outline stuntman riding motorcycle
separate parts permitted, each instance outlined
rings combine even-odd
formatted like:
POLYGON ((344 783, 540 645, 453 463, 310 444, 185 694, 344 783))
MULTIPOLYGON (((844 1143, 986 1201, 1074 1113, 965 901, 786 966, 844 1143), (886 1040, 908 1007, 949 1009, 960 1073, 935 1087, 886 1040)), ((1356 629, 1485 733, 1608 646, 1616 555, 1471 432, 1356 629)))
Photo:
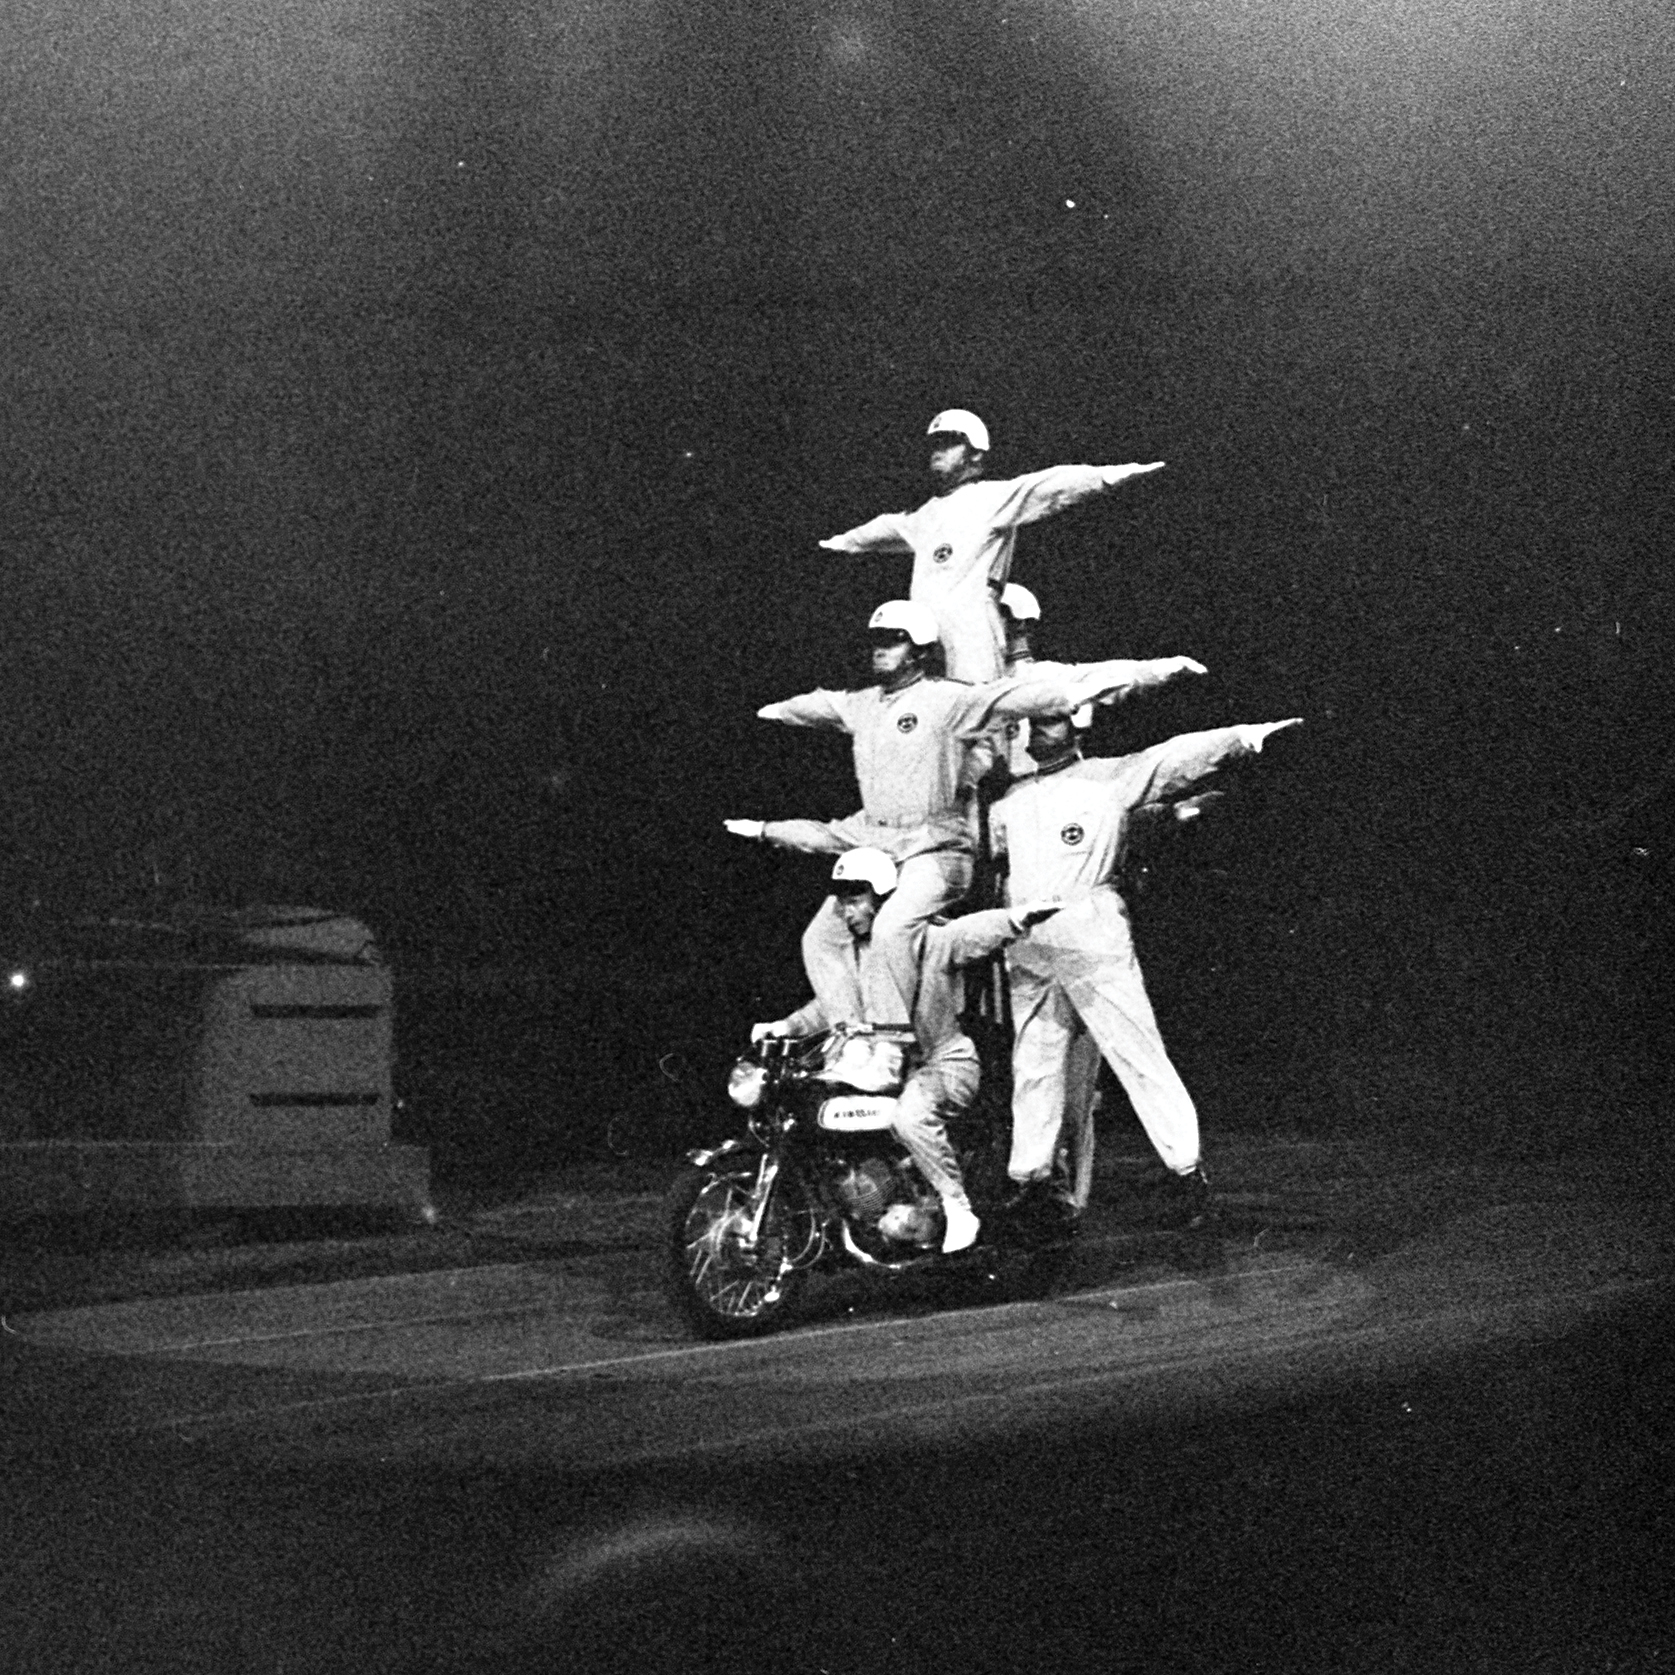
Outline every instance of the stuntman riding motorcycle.
MULTIPOLYGON (((893 1130, 941 1200, 945 1219, 943 1253, 962 1251, 976 1243, 980 1222, 967 1197, 958 1158, 947 1134, 946 1119, 969 1107, 979 1089, 980 1071, 976 1046, 960 1027, 965 998, 962 968, 1010 943, 1058 910, 1058 902, 1041 901, 970 914, 950 921, 922 921, 912 930, 915 982, 910 1015, 919 1059, 899 1098, 893 1130)), ((849 938, 849 963, 841 977, 823 963, 810 965, 808 973, 815 997, 782 1020, 753 1026, 752 1041, 768 1036, 808 1037, 845 1021, 900 1026, 896 982, 871 938, 879 908, 897 886, 897 867, 888 855, 876 848, 859 847, 840 855, 832 872, 832 891, 849 938)))

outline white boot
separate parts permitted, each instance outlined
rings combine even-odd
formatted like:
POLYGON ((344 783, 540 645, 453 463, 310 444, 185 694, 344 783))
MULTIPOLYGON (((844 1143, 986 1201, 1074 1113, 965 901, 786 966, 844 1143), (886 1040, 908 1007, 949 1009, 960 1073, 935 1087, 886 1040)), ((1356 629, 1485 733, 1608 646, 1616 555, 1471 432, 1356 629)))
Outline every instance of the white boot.
POLYGON ((970 1248, 977 1239, 980 1222, 963 1194, 957 1197, 946 1197, 941 1201, 945 1217, 945 1231, 941 1249, 945 1255, 970 1248))

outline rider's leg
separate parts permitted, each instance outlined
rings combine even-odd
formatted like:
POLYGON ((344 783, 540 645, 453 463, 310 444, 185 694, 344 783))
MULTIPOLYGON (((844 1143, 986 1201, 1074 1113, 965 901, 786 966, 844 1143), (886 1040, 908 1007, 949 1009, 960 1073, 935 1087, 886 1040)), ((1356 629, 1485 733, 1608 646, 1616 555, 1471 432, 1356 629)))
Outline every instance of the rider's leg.
POLYGON ((969 1056, 935 1057, 912 1075, 899 1099, 893 1126, 896 1134, 942 1202, 947 1228, 942 1249, 949 1251, 964 1248, 974 1242, 979 1224, 967 1197, 958 1158, 947 1134, 946 1118, 969 1106, 976 1095, 981 1074, 974 1052, 969 1056))
POLYGON ((1012 1149, 1008 1173, 1015 1182, 1054 1181, 1057 1193, 1076 1211, 1085 1210, 1091 1195, 1094 1148, 1094 1112, 1101 1052, 1059 984, 1014 968, 1011 991, 1014 1016, 1012 1149))
POLYGON ((1058 982, 1015 964, 1009 971, 1014 1037, 1012 1061, 1012 1143, 1008 1172, 1014 1182, 1045 1181, 1052 1176, 1070 1093, 1068 1077, 1074 1038, 1083 1031, 1080 1020, 1058 982))
POLYGON ((811 988, 830 1023, 866 1021, 867 1016, 859 981, 854 940, 839 912, 835 896, 826 897, 803 932, 801 948, 805 971, 811 988))
POLYGON ((1071 1040, 1066 1071, 1066 1106, 1059 1148, 1065 1155, 1065 1189, 1070 1206, 1078 1212, 1085 1210, 1091 1198, 1095 1149, 1095 1117, 1101 1056, 1097 1043, 1085 1029, 1077 1032, 1071 1040))
POLYGON ((971 854, 955 849, 916 855, 900 863, 896 889, 881 906, 871 932, 872 944, 881 957, 894 989, 894 996, 866 997, 869 1006, 885 1006, 893 999, 899 1009, 888 1017, 869 1013, 869 1021, 911 1023, 918 983, 919 957, 915 933, 921 925, 959 902, 970 888, 973 866, 971 854))
POLYGON ((1200 1133, 1196 1109, 1187 1088, 1169 1058, 1135 958, 1131 953, 1115 955, 1067 982, 1064 990, 1122 1085, 1148 1137, 1167 1169, 1178 1175, 1190 1175, 1200 1161, 1200 1133))

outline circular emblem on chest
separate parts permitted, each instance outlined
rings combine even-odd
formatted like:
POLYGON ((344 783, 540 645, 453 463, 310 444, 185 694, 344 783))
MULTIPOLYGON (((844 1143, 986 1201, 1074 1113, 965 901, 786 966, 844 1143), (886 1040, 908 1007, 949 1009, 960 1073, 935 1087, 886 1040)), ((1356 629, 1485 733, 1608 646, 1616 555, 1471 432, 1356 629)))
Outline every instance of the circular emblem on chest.
POLYGON ((918 726, 918 717, 914 714, 908 713, 899 717, 896 722, 897 731, 905 734, 911 732, 918 726))
POLYGON ((950 544, 944 543, 936 548, 932 555, 933 563, 940 565, 945 564, 953 557, 953 548, 950 544))
POLYGON ((1078 823, 1072 822, 1065 825, 1061 830, 1060 836, 1063 843, 1067 846, 1076 846, 1081 844, 1085 835, 1084 828, 1078 823))

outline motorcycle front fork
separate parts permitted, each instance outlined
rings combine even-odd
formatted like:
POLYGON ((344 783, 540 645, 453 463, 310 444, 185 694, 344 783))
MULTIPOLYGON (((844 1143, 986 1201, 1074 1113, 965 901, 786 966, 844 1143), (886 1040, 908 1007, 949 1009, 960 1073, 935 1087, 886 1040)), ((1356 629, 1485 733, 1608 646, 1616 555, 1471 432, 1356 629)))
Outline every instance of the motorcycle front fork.
POLYGON ((754 1250, 760 1241, 762 1228, 770 1201, 782 1167, 780 1158, 773 1152, 764 1152, 758 1166, 756 1179, 751 1192, 749 1218, 740 1242, 748 1249, 754 1250))
POLYGON ((818 1199, 809 1197, 807 1185, 794 1168, 787 1171, 780 1156, 765 1152, 759 1163, 738 1239, 742 1250, 755 1252, 766 1230, 773 1231, 769 1215, 778 1194, 790 1193, 790 1200, 783 1207, 786 1212, 778 1230, 788 1242, 783 1258, 786 1267, 808 1267, 819 1261, 828 1247, 827 1212, 819 1207, 818 1199))

